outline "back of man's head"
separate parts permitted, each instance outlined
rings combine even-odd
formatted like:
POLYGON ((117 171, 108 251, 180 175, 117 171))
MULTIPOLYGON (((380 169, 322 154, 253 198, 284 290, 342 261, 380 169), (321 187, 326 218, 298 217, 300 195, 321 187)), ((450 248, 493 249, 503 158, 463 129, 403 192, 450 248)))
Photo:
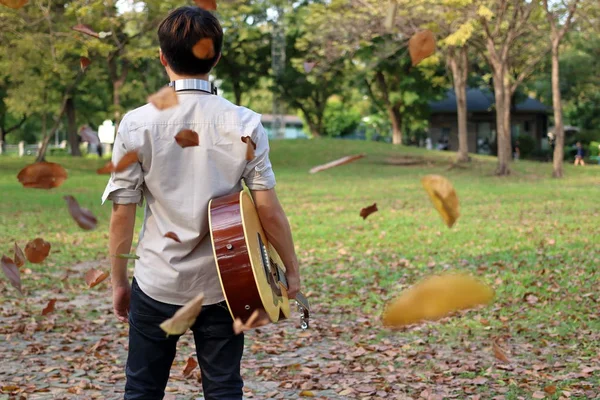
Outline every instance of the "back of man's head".
POLYGON ((216 63, 221 53, 223 38, 223 33, 219 22, 213 14, 201 8, 189 6, 174 9, 160 24, 158 28, 158 36, 161 50, 171 69, 179 75, 203 75, 209 73, 216 63), (214 47, 214 55, 210 58, 201 59, 194 56, 193 47, 202 39, 211 39, 214 47))

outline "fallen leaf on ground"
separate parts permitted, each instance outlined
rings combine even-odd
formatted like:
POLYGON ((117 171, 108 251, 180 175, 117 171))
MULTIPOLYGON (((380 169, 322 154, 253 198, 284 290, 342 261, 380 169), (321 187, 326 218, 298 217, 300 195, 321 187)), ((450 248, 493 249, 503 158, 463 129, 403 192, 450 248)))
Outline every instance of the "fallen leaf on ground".
POLYGON ((85 230, 92 230, 96 228, 97 222, 97 218, 93 215, 91 211, 85 208, 80 207, 76 199, 72 195, 68 195, 63 197, 67 202, 69 211, 72 217, 77 223, 79 227, 85 230))
POLYGON ((507 356, 504 350, 500 347, 496 341, 494 341, 493 344, 493 350, 495 358, 505 363, 510 363, 510 361, 507 356))
POLYGON ((250 136, 243 136, 245 137, 241 137, 242 142, 246 143, 247 145, 246 156, 246 160, 249 161, 253 160, 255 157, 255 153, 256 145, 253 141, 250 136))
POLYGON ((17 178, 22 185, 27 188, 32 188, 49 189, 59 187, 67 178, 67 173, 65 169, 58 164, 49 162, 36 162, 25 167, 18 173, 17 178))
POLYGON ((316 65, 316 63, 314 62, 304 62, 303 66, 304 68, 305 73, 310 73, 312 70, 316 65))
POLYGON ((353 162, 366 156, 365 154, 360 154, 358 155, 346 156, 328 163, 314 167, 308 172, 315 173, 332 168, 353 162))
POLYGON ((109 272, 97 270, 93 268, 89 270, 88 270, 85 275, 85 281, 89 288, 92 288, 96 286, 102 282, 109 276, 109 272))
POLYGON ((557 389, 556 385, 549 385, 544 388, 544 392, 546 392, 547 394, 554 395, 552 394, 556 393, 557 389))
POLYGON ((12 259, 4 255, 3 255, 0 262, 4 273, 13 287, 14 287, 22 294, 21 282, 20 277, 20 273, 19 269, 12 259))
POLYGON ((19 9, 23 7, 26 3, 27 5, 28 0, 0 0, 0 4, 2 4, 9 8, 15 9, 19 9))
POLYGON ((426 175, 421 181, 423 186, 427 192, 434 206, 440 214, 448 227, 452 227, 460 215, 459 208, 459 201, 455 190, 450 182, 444 177, 437 175, 426 175))
POLYGON ((301 397, 315 397, 315 395, 313 391, 308 390, 304 390, 299 393, 300 398, 301 397))
POLYGON ((204 295, 200 294, 187 303, 176 312, 173 317, 160 324, 160 328, 168 334, 166 335, 180 335, 184 333, 193 325, 201 311, 204 295))
POLYGON ((213 40, 210 38, 202 38, 193 46, 192 51, 196 58, 205 60, 208 59, 212 59, 215 55, 213 40))
POLYGON ((131 165, 139 161, 138 156, 138 152, 135 150, 127 152, 123 157, 122 157, 114 168, 114 172, 121 172, 128 168, 131 165))
POLYGON ((26 257, 29 262, 34 263, 40 263, 44 261, 49 254, 51 247, 50 243, 41 238, 36 238, 26 244, 24 251, 26 257))
POLYGON ((111 174, 115 169, 115 167, 113 163, 109 161, 109 162, 104 165, 104 166, 96 170, 97 174, 111 174))
POLYGON ((90 64, 91 64, 91 60, 89 58, 85 57, 80 57, 80 66, 82 71, 85 71, 90 64))
POLYGON ((42 316, 44 316, 50 313, 52 313, 55 309, 55 304, 57 300, 55 299, 51 299, 46 306, 42 311, 42 316))
POLYGON ((124 259, 133 259, 137 260, 141 258, 135 254, 118 254, 114 256, 117 258, 124 259))
POLYGON ((413 66, 415 66, 425 59, 432 55, 435 51, 436 47, 435 39, 433 33, 429 30, 425 30, 420 32, 415 33, 409 40, 408 44, 409 52, 413 66))
POLYGON ((164 236, 164 237, 169 238, 179 243, 181 243, 181 242, 177 234, 173 232, 167 232, 164 236))
POLYGON ((188 129, 183 129, 175 136, 175 140, 180 147, 184 148, 188 147, 199 146, 199 137, 198 133, 192 130, 188 129))
POLYGON ((74 26, 71 29, 88 35, 97 38, 99 38, 99 34, 92 29, 92 28, 87 25, 83 24, 78 24, 74 26))
POLYGON ((533 399, 544 399, 546 398, 546 394, 545 393, 540 391, 537 391, 533 393, 532 396, 533 399))
POLYGON ((26 259, 24 254, 22 250, 15 241, 14 246, 14 261, 15 265, 19 268, 22 267, 25 263, 26 259))
POLYGON ((360 216, 364 219, 368 218, 367 217, 375 212, 379 211, 378 210, 376 203, 373 203, 373 204, 367 207, 361 209, 360 214, 360 216))
POLYGON ((198 365, 198 364, 194 357, 190 356, 187 360, 185 367, 182 374, 185 378, 189 377, 198 365))
POLYGON ((216 0, 194 0, 194 3, 199 7, 205 10, 212 11, 217 10, 217 7, 216 0))
POLYGON ((471 308, 479 305, 488 304, 494 298, 494 291, 487 285, 466 274, 452 273, 447 273, 426 278, 405 291, 397 298, 388 304, 383 315, 383 325, 390 327, 398 327, 415 323, 425 320, 436 320, 456 311, 471 308))
POLYGON ((178 98, 174 88, 170 86, 166 86, 161 89, 157 92, 151 95, 147 99, 149 103, 153 104, 156 108, 160 110, 164 110, 176 106, 178 103, 178 98))
POLYGON ((245 331, 263 326, 269 324, 270 320, 268 316, 264 310, 256 309, 244 324, 240 318, 236 318, 234 321, 233 326, 234 333, 237 335, 245 331))

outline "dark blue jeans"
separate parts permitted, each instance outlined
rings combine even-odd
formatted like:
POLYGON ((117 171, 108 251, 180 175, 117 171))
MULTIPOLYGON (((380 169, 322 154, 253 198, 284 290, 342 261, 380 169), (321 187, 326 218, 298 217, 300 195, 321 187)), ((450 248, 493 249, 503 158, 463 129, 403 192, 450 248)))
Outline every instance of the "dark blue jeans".
MULTIPOLYGON (((145 294, 134 279, 132 285, 129 319, 129 350, 126 368, 125 400, 137 399, 150 400, 163 398, 171 367, 176 354, 176 347, 179 336, 167 336, 159 325, 174 314, 181 307, 156 301, 145 294)), ((191 329, 194 335, 197 356, 202 376, 203 395, 206 400, 241 400, 243 383, 240 373, 240 367, 243 350, 243 334, 235 335, 232 328, 233 320, 224 302, 213 305, 203 306, 200 314, 191 329)))

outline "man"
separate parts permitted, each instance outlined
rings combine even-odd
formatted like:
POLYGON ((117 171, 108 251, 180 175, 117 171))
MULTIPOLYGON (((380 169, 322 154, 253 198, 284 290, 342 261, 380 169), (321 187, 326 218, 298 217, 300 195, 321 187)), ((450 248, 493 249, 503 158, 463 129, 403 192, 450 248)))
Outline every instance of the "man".
POLYGON ((159 26, 160 60, 171 80, 179 83, 177 106, 161 111, 149 104, 126 114, 121 122, 114 146, 113 162, 117 162, 129 151, 138 151, 138 161, 121 172, 113 173, 103 196, 113 202, 110 230, 109 247, 111 256, 130 252, 134 227, 136 205, 146 200, 144 222, 137 248, 134 276, 131 286, 128 280, 125 259, 111 257, 114 313, 121 322, 129 321, 129 350, 126 369, 125 399, 162 399, 176 351, 177 336, 167 336, 158 325, 169 318, 184 304, 200 293, 204 293, 204 306, 192 328, 201 372, 205 399, 241 399, 243 383, 240 374, 240 362, 243 350, 243 335, 235 335, 219 282, 208 228, 207 209, 209 200, 241 189, 242 178, 251 191, 266 235, 283 258, 292 298, 300 288, 298 263, 288 221, 274 191, 275 180, 269 159, 268 137, 260 122, 260 115, 199 88, 207 85, 208 74, 220 59, 223 36, 219 22, 210 12, 194 7, 182 7, 171 12, 159 26), (174 136, 183 129, 191 129, 198 133, 200 146, 183 148, 175 142, 174 136), (202 38, 212 40, 214 53, 209 59, 197 59, 192 49, 202 38), (254 160, 245 161, 246 144, 240 139, 248 135, 256 145, 254 160), (177 233, 181 243, 163 236, 168 232, 177 233))

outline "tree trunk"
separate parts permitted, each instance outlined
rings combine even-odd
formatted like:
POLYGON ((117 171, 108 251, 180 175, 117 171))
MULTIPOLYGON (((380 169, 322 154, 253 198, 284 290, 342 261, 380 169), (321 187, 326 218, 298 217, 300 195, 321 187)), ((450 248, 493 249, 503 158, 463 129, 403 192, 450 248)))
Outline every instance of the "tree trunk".
POLYGON ((462 46, 456 52, 455 49, 450 49, 448 59, 452 72, 457 103, 458 123, 458 147, 457 162, 469 162, 470 158, 468 152, 468 130, 467 126, 468 120, 467 112, 466 89, 468 73, 468 61, 467 46, 462 46))
POLYGON ((234 82, 233 85, 234 94, 235 100, 235 104, 239 106, 241 105, 242 97, 242 92, 240 84, 238 82, 234 82))
POLYGON ((402 145, 403 140, 402 129, 402 116, 398 106, 388 106, 387 108, 388 114, 392 124, 392 143, 396 145, 402 145))
POLYGON ((504 83, 504 76, 498 74, 494 74, 495 105, 496 109, 496 120, 497 136, 496 134, 498 164, 497 165, 496 174, 502 176, 510 174, 511 147, 510 132, 510 95, 506 90, 504 83))
POLYGON ((119 80, 113 82, 113 105, 114 115, 113 113, 115 130, 116 131, 120 122, 121 117, 120 94, 120 90, 124 82, 125 81, 119 80))
POLYGON ((554 126, 555 144, 553 156, 553 177, 558 178, 563 178, 564 142, 564 129, 562 111, 561 97, 559 81, 559 41, 553 41, 552 46, 552 70, 551 74, 552 86, 553 110, 554 114, 554 126))
POLYGON ((71 156, 82 156, 79 146, 79 138, 77 132, 75 109, 74 103, 72 98, 68 98, 66 104, 67 128, 67 134, 69 143, 71 150, 71 156))

